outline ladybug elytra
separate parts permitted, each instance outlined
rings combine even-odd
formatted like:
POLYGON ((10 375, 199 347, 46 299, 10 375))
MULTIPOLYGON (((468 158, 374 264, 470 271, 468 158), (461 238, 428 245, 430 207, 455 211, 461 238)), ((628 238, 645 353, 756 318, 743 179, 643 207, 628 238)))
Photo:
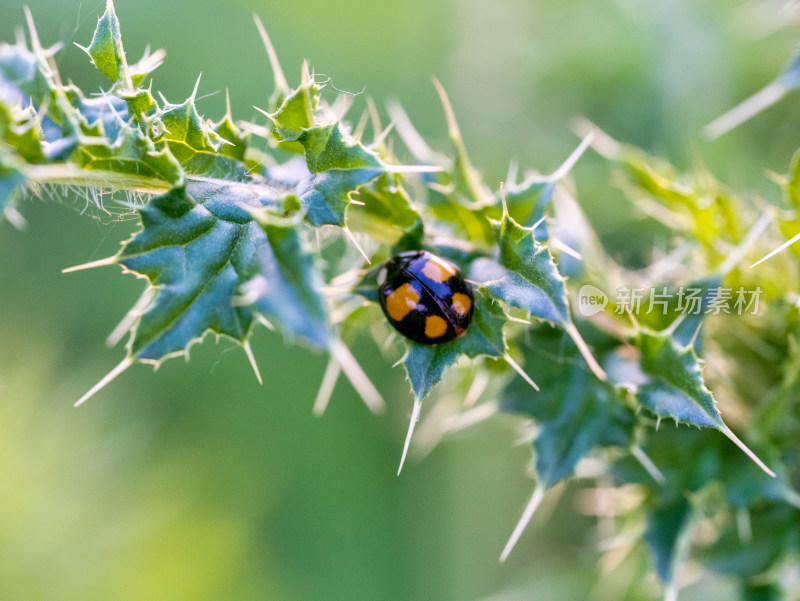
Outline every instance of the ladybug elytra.
POLYGON ((415 342, 426 344, 437 344, 450 341, 464 334, 471 320, 474 300, 472 288, 453 264, 427 251, 409 251, 396 255, 385 263, 378 277, 379 302, 390 324, 403 335, 415 342))

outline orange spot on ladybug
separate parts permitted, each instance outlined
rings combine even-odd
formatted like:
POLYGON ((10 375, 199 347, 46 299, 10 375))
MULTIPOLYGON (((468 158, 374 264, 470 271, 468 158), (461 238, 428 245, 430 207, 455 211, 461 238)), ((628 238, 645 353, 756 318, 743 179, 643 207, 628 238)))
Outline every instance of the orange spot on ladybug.
POLYGON ((452 297, 452 306, 455 312, 462 316, 466 315, 469 311, 471 307, 471 302, 470 298, 466 294, 460 293, 455 293, 452 297))
POLYGON ((386 309, 390 317, 396 321, 400 321, 409 313, 414 310, 420 299, 418 292, 411 283, 406 283, 396 289, 386 297, 386 309))
POLYGON ((439 283, 443 283, 456 274, 456 269, 451 265, 438 257, 432 256, 430 257, 422 269, 422 273, 428 278, 434 282, 439 283))
POLYGON ((444 335, 447 330, 447 322, 442 318, 436 315, 431 315, 426 318, 424 332, 426 337, 430 339, 435 339, 444 335))

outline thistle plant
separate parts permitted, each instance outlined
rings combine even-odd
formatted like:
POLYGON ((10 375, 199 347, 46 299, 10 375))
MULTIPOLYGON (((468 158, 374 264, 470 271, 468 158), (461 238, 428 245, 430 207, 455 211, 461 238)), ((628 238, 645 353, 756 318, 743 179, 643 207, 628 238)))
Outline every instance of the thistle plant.
MULTIPOLYGON (((262 23, 256 20, 274 76, 274 94, 247 120, 235 119, 229 108, 218 122, 204 118, 197 109, 200 80, 186 100, 175 105, 154 91, 150 75, 164 61, 163 51, 147 52, 137 63, 128 63, 113 5, 110 0, 85 51, 106 80, 101 95, 88 95, 62 77, 53 59, 60 46, 44 47, 27 12, 28 36, 0 46, 0 211, 11 224, 21 224, 26 200, 71 191, 96 214, 115 212, 137 216, 142 226, 114 256, 69 268, 64 272, 114 265, 146 281, 142 295, 111 336, 115 343, 128 336, 123 358, 75 404, 95 396, 134 363, 160 364, 212 333, 241 345, 260 382, 262 378, 248 339, 259 324, 281 332, 287 341, 330 356, 313 409, 322 414, 339 375, 345 374, 371 410, 381 412, 385 401, 343 342, 352 331, 387 339, 386 360, 401 363, 410 383, 411 417, 400 469, 423 409, 446 398, 463 400, 439 413, 430 427, 441 435, 501 412, 517 414, 533 445, 534 491, 499 558, 506 559, 548 490, 573 475, 634 494, 638 502, 619 506, 606 548, 629 551, 647 547, 669 599, 677 597, 682 564, 689 560, 738 579, 745 599, 771 599, 797 592, 796 564, 800 543, 797 305, 800 216, 800 158, 795 158, 770 203, 755 204, 703 172, 680 173, 664 161, 616 141, 588 121, 574 124, 581 141, 557 171, 488 183, 471 162, 445 90, 435 79, 452 145, 447 153, 430 148, 397 103, 386 107, 392 123, 385 127, 371 101, 355 124, 345 119, 354 98, 336 94, 304 63, 296 87, 290 86, 262 23), (419 344, 394 335, 377 305, 378 274, 382 263, 400 252, 425 249, 449 261, 464 273, 474 288, 474 314, 465 335, 441 344, 419 344), (669 228, 667 250, 644 269, 628 269, 606 254, 583 214, 570 179, 572 167, 588 149, 602 154, 629 200, 669 228)), ((740 112, 709 129, 716 136, 749 114, 740 112)))

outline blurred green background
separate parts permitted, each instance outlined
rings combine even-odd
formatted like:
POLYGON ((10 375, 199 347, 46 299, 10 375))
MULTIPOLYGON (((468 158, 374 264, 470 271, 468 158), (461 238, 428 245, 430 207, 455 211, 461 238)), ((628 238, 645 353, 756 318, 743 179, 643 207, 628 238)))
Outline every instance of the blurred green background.
MULTIPOLYGON (((191 349, 191 363, 171 359, 156 372, 136 365, 84 407, 72 409, 72 403, 122 358, 122 349, 108 350, 102 342, 140 293, 143 283, 113 267, 62 276, 61 268, 111 255, 136 227, 135 222, 103 223, 81 216, 70 202, 25 202, 26 232, 0 223, 0 525, 0 599, 13 600, 410 600, 465 601, 655 599, 661 595, 643 554, 632 556, 606 575, 592 544, 596 520, 579 512, 580 482, 552 493, 506 565, 496 560, 533 487, 526 475, 530 454, 515 418, 503 415, 444 442, 422 462, 410 461, 399 479, 395 474, 412 400, 400 368, 390 369, 365 337, 353 349, 390 403, 386 416, 371 416, 345 381, 340 382, 326 415, 314 419, 310 410, 326 361, 260 329, 252 342, 267 383, 259 387, 241 350, 209 339, 191 349)), ((702 163, 730 185, 773 199, 779 193, 764 171, 785 172, 798 142, 798 98, 794 95, 713 144, 700 140, 699 128, 771 80, 794 49, 797 31, 784 2, 591 0, 408 0, 404 2, 256 1, 127 0, 116 3, 129 58, 138 59, 146 44, 167 49, 167 61, 154 75, 154 86, 172 102, 186 98, 202 70, 200 95, 229 88, 235 117, 250 120, 272 91, 269 67, 251 16, 258 12, 269 31, 291 83, 296 83, 303 58, 341 90, 365 91, 379 102, 397 98, 434 148, 447 149, 445 121, 429 77, 436 75, 448 90, 473 160, 494 187, 511 160, 546 173, 556 167, 578 143, 570 128, 574 117, 585 115, 617 139, 638 144, 683 166, 702 163)), ((651 228, 632 227, 640 218, 620 201, 602 159, 587 154, 574 172, 580 201, 611 250, 628 257, 659 242, 651 228)), ((59 58, 61 72, 89 92, 105 83, 72 42, 87 44, 104 3, 67 0, 29 1, 43 43, 67 42, 59 58)), ((730 599, 728 583, 705 576, 691 584, 680 599, 730 599)), ((24 18, 20 0, 0 4, 0 39, 11 41, 24 18)), ((224 93, 200 101, 205 116, 218 119, 224 111, 224 93)), ((363 98, 357 98, 351 117, 363 110, 363 98)))

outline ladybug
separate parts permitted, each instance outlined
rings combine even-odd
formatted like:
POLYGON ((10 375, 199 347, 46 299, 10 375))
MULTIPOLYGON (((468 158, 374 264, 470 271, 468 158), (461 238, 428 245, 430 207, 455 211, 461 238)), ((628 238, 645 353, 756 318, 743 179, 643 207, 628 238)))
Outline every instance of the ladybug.
POLYGON ((398 254, 385 263, 378 276, 378 296, 381 307, 391 325, 403 335, 415 342, 432 345, 447 342, 464 335, 472 317, 474 297, 471 287, 453 264, 427 251, 411 251, 398 254))

